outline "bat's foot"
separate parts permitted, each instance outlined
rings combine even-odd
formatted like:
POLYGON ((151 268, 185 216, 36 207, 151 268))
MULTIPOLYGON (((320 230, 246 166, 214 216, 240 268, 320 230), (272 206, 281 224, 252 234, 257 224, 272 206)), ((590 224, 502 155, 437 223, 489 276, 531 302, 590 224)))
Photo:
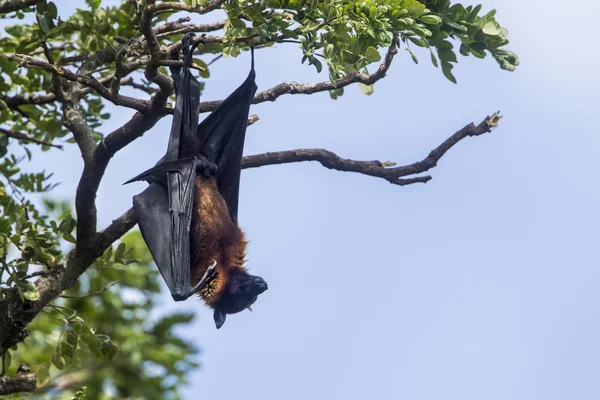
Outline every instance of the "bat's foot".
POLYGON ((196 172, 202 175, 207 178, 212 176, 216 176, 217 172, 217 165, 214 163, 209 161, 206 157, 202 156, 197 156, 196 167, 196 172))

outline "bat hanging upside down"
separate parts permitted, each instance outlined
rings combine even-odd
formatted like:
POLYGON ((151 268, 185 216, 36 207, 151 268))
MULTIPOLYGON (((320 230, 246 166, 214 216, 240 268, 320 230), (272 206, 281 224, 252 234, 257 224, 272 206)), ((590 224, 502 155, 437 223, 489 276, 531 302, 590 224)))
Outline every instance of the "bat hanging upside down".
MULTIPOLYGON (((127 182, 145 180, 151 183, 147 189, 135 197, 133 202, 142 235, 175 301, 182 301, 197 292, 207 305, 213 309, 216 327, 221 328, 227 315, 248 309, 268 287, 262 278, 248 274, 244 266, 247 241, 237 222, 239 186, 243 148, 250 104, 256 91, 254 64, 246 80, 212 113, 199 125, 200 84, 191 73, 190 68, 194 49, 192 33, 183 37, 184 68, 171 68, 176 92, 176 102, 167 153, 156 166, 127 182)), ((178 51, 171 58, 179 59, 178 51)))

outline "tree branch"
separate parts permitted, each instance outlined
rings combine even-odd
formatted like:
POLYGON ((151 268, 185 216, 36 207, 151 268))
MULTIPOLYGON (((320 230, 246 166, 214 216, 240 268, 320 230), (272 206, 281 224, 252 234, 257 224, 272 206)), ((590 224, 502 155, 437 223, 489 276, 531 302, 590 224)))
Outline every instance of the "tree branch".
MULTIPOLYGON (((145 74, 147 79, 157 84, 162 92, 166 93, 167 97, 173 90, 173 83, 171 79, 157 70, 159 66, 158 62, 161 57, 160 46, 152 27, 153 7, 155 7, 154 2, 156 0, 147 0, 147 5, 142 9, 140 20, 140 29, 143 34, 148 46, 150 54, 150 60, 148 63, 145 74)), ((161 3, 160 5, 169 3, 161 3)))
MULTIPOLYGON (((310 84, 301 84, 294 82, 284 82, 275 86, 270 89, 257 93, 253 100, 253 104, 257 104, 269 101, 274 101, 279 97, 286 94, 310 94, 342 88, 354 83, 362 83, 368 85, 372 85, 385 76, 390 67, 394 57, 397 53, 397 49, 394 43, 388 49, 383 62, 374 73, 368 74, 357 72, 351 73, 333 82, 328 81, 310 84)), ((222 100, 217 101, 209 101, 200 103, 200 113, 214 111, 222 102, 222 100)))
POLYGON ((175 3, 165 2, 158 4, 151 4, 148 8, 149 13, 154 13, 160 11, 174 10, 185 11, 192 13, 205 14, 214 10, 221 7, 221 5, 227 0, 213 0, 211 3, 204 7, 200 7, 198 6, 194 7, 181 3, 175 3))
POLYGON ((30 104, 41 105, 48 104, 53 102, 57 99, 53 93, 45 94, 41 94, 23 93, 13 96, 1 96, 0 99, 6 102, 9 107, 14 106, 18 106, 26 104, 30 104))
POLYGON ((47 142, 30 137, 22 133, 10 131, 0 127, 0 134, 6 135, 6 136, 26 142, 34 143, 45 146, 49 146, 61 149, 63 149, 63 145, 58 145, 47 142))
POLYGON ((148 102, 125 96, 114 94, 97 79, 76 73, 75 73, 56 64, 50 64, 44 61, 25 55, 16 55, 22 58, 18 66, 32 66, 42 68, 56 75, 73 82, 77 82, 93 89, 102 97, 116 105, 123 106, 134 109, 141 112, 148 112, 148 102))
POLYGON ((23 392, 33 392, 36 388, 36 374, 32 373, 23 374, 12 376, 5 376, 0 378, 0 396, 23 392))
POLYGON ((277 152, 248 156, 243 159, 242 168, 255 168, 263 166, 308 161, 317 161, 327 168, 347 172, 354 172, 384 179, 393 184, 401 186, 420 182, 424 183, 430 180, 431 176, 419 176, 405 179, 401 177, 423 173, 435 167, 437 163, 446 152, 464 138, 471 136, 478 136, 490 131, 496 127, 498 122, 501 117, 498 112, 486 118, 477 126, 472 123, 467 125, 455 133, 431 152, 425 159, 409 165, 394 167, 395 163, 387 161, 359 161, 344 159, 332 152, 322 149, 303 149, 277 152))
POLYGON ((157 39, 161 39, 170 36, 178 34, 184 34, 189 32, 198 33, 209 32, 218 30, 223 29, 227 21, 228 20, 221 20, 203 24, 184 24, 175 22, 167 23, 162 26, 157 30, 155 30, 157 39), (159 29, 163 27, 163 29, 159 29))
POLYGON ((10 12, 19 10, 35 5, 44 0, 0 0, 0 14, 8 13, 10 12))

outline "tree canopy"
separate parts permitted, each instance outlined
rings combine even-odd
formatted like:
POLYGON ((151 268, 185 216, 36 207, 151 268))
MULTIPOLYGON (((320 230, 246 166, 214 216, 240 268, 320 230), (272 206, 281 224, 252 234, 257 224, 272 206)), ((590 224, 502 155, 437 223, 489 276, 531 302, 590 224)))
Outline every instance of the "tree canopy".
MULTIPOLYGON (((138 231, 127 232, 136 225, 135 213, 131 209, 98 231, 95 197, 110 158, 173 111, 173 84, 165 68, 183 64, 168 57, 185 33, 194 32, 199 45, 193 67, 200 77, 208 81, 215 57, 236 56, 251 47, 266 48, 280 42, 298 48, 298 61, 327 76, 317 83, 284 82, 256 94, 254 103, 275 101, 279 96, 328 92, 333 100, 343 95, 344 87, 358 83, 365 94, 373 93, 375 83, 383 78, 400 48, 416 63, 425 57, 451 81, 457 83, 452 71, 460 56, 495 59, 501 68, 512 72, 518 64, 517 56, 506 48, 509 33, 495 18, 495 11, 483 12, 483 5, 469 6, 444 0, 267 0, 253 3, 245 0, 177 1, 130 0, 113 7, 103 6, 100 0, 88 0, 71 15, 61 14, 60 3, 43 0, 4 0, 0 2, 0 20, 5 27, 0 38, 0 326, 0 353, 2 357, 0 394, 38 391, 57 398, 83 398, 87 392, 93 398, 178 398, 178 384, 185 382, 186 372, 197 366, 197 348, 172 332, 174 326, 191 322, 193 315, 171 314, 153 323, 147 321, 160 287, 152 260, 138 231), (63 203, 51 197, 55 184, 50 170, 24 174, 20 168, 33 156, 31 146, 54 152, 76 144, 85 162, 73 204, 63 203), (136 110, 134 116, 121 127, 104 136, 100 128, 111 115, 103 109, 107 103, 136 110), (45 202, 33 201, 31 194, 45 194, 45 202)), ((317 161, 329 168, 371 175, 402 186, 432 179, 426 174, 449 149, 465 137, 481 135, 494 129, 500 117, 495 113, 478 124, 468 124, 444 141, 424 159, 402 167, 390 162, 346 160, 324 149, 291 150, 244 157, 244 168, 303 161, 317 161)), ((201 113, 213 111, 221 101, 202 101, 201 113)))

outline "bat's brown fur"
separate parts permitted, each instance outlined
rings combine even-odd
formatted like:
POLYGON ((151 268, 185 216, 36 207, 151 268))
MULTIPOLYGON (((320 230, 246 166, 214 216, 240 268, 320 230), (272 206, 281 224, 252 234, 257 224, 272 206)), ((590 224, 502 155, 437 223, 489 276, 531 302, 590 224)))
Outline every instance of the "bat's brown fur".
POLYGON ((219 300, 226 283, 228 275, 232 270, 238 270, 245 271, 244 264, 247 241, 237 222, 231 219, 227 204, 219 192, 215 177, 196 176, 195 193, 191 226, 191 275, 192 285, 196 284, 204 275, 207 269, 216 261, 217 265, 214 270, 206 279, 206 284, 199 292, 200 296, 208 306, 213 307, 219 300))

